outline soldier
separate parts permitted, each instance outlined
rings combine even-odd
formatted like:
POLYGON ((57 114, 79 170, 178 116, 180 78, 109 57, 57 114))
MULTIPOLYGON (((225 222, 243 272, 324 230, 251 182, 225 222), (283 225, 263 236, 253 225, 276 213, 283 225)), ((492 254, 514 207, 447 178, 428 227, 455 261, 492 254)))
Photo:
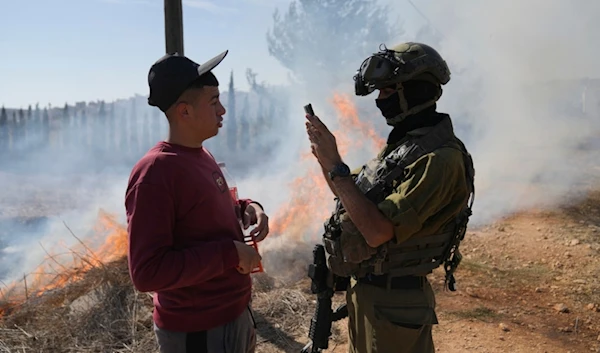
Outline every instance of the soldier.
POLYGON ((472 204, 474 170, 472 160, 463 143, 455 136, 450 115, 436 112, 436 103, 442 93, 442 88, 450 79, 449 68, 437 51, 424 43, 406 42, 390 49, 384 48, 364 61, 354 78, 356 95, 365 96, 377 90, 376 105, 392 128, 383 151, 364 166, 353 171, 344 163, 338 152, 335 137, 317 116, 307 115, 306 127, 312 150, 336 199, 337 208, 325 225, 324 243, 329 269, 336 277, 349 280, 346 295, 348 314, 349 352, 357 353, 386 352, 434 352, 432 325, 437 324, 434 293, 426 276, 442 264, 446 271, 446 284, 451 290, 455 290, 453 273, 460 260, 458 244, 464 236, 472 204))

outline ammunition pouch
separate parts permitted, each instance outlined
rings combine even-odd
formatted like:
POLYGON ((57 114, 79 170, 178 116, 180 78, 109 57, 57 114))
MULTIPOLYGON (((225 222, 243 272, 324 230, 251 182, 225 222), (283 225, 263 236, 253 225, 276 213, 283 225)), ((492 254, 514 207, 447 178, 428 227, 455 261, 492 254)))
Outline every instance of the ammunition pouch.
POLYGON ((356 273, 360 270, 360 264, 365 261, 371 258, 377 253, 377 249, 370 247, 366 242, 364 238, 350 219, 347 214, 342 214, 335 233, 333 232, 327 233, 323 240, 326 251, 328 255, 328 264, 332 273, 340 277, 348 277, 356 273))

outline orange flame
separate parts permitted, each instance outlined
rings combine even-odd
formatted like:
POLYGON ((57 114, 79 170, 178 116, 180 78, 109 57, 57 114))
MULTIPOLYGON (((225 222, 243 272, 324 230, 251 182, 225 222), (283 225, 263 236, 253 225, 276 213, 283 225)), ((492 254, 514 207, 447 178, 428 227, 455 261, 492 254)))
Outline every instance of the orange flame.
MULTIPOLYGON (((270 227, 273 235, 285 235, 286 239, 292 239, 297 241, 314 240, 321 236, 318 232, 324 220, 330 215, 334 196, 331 192, 325 178, 316 160, 313 165, 304 176, 295 178, 289 185, 292 191, 292 197, 286 205, 278 210, 273 217, 273 221, 270 227), (308 235, 310 239, 302 239, 308 235)), ((339 151, 342 157, 356 151, 366 148, 365 143, 371 142, 371 148, 378 151, 382 149, 385 144, 385 140, 376 131, 372 124, 359 118, 356 108, 349 96, 335 93, 331 101, 336 110, 339 129, 331 132, 336 136, 339 151)), ((302 156, 305 158, 312 155, 308 154, 302 156)))
MULTIPOLYGON (((70 284, 81 280, 89 270, 121 258, 127 255, 128 240, 126 227, 116 222, 116 217, 101 210, 92 237, 84 241, 77 238, 79 244, 68 251, 74 258, 68 261, 60 261, 56 255, 48 255, 37 269, 21 281, 15 281, 0 293, 0 318, 29 298, 36 297, 53 290, 62 288, 70 284)), ((301 241, 305 235, 310 234, 313 240, 319 236, 318 229, 331 211, 331 205, 324 200, 333 200, 333 196, 316 161, 305 176, 294 179, 290 185, 293 195, 289 202, 274 215, 270 231, 275 235, 285 235, 286 239, 301 241)), ((372 142, 371 149, 380 150, 386 141, 378 135, 371 124, 360 120, 355 107, 348 96, 334 94, 331 102, 337 110, 337 121, 340 128, 333 132, 336 136, 339 151, 342 156, 354 151, 366 148, 365 142, 372 142)), ((309 151, 302 159, 310 159, 311 155, 309 151)))
POLYGON ((79 244, 68 251, 73 258, 69 260, 62 260, 56 255, 48 254, 42 262, 29 276, 25 276, 23 280, 11 283, 2 293, 0 300, 0 318, 7 311, 33 297, 38 297, 47 292, 64 287, 70 284, 81 280, 89 270, 126 256, 127 252, 127 232, 125 227, 117 222, 115 217, 101 210, 99 214, 97 224, 94 228, 94 236, 85 242, 77 238, 79 244), (92 249, 94 242, 101 242, 96 250, 92 249))

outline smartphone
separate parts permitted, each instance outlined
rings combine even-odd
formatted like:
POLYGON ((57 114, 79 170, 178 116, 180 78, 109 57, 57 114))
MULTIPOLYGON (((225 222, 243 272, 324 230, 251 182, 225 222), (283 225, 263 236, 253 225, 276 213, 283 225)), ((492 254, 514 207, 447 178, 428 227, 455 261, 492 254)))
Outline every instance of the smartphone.
POLYGON ((313 116, 315 115, 311 104, 310 103, 306 105, 305 104, 304 109, 305 113, 309 115, 313 116))

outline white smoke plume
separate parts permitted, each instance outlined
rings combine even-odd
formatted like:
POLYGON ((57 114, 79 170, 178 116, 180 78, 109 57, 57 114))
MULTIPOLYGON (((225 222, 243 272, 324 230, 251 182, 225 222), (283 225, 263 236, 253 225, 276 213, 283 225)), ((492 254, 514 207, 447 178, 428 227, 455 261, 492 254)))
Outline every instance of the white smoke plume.
MULTIPOLYGON (((335 110, 331 102, 334 93, 349 94, 357 106, 362 120, 369 122, 385 138, 389 129, 375 107, 374 96, 353 97, 353 74, 367 55, 378 50, 381 43, 391 46, 402 41, 419 41, 432 45, 448 62, 453 75, 438 105, 438 110, 452 115, 458 135, 467 145, 474 158, 476 171, 476 195, 472 225, 480 225, 525 208, 540 205, 554 205, 569 199, 574 188, 588 179, 598 158, 596 138, 600 129, 599 108, 600 83, 599 50, 595 38, 600 29, 600 23, 594 21, 600 14, 600 3, 591 0, 578 2, 529 0, 520 2, 444 1, 390 1, 392 19, 403 19, 394 39, 372 39, 359 45, 363 49, 349 54, 342 64, 327 59, 335 56, 335 50, 354 43, 339 43, 339 37, 329 32, 326 26, 317 29, 320 42, 338 43, 315 51, 308 44, 297 65, 308 71, 314 64, 314 57, 320 56, 330 74, 327 80, 280 88, 290 93, 287 112, 272 135, 282 143, 275 148, 275 155, 269 163, 236 178, 241 196, 255 198, 265 205, 272 218, 299 191, 321 198, 314 190, 297 190, 290 187, 294 178, 305 176, 307 169, 316 167, 315 159, 301 160, 300 155, 309 152, 309 143, 305 135, 303 105, 312 102, 315 110, 332 129, 337 128, 335 110)), ((15 205, 34 198, 42 187, 46 199, 66 194, 76 203, 64 210, 53 209, 47 226, 34 228, 30 233, 22 228, 4 222, 0 249, 0 279, 15 279, 32 270, 41 260, 43 252, 38 242, 43 240, 45 248, 53 248, 48 242, 76 243, 63 226, 64 219, 82 239, 89 232, 100 207, 123 218, 123 197, 129 170, 125 168, 111 169, 110 161, 84 160, 80 157, 62 158, 65 163, 56 163, 52 150, 26 160, 4 161, 12 164, 37 163, 52 169, 53 178, 41 174, 26 180, 10 175, 1 177, 0 200, 18 199, 15 205), (75 174, 84 165, 95 164, 109 168, 75 174), (26 253, 26 262, 13 261, 26 253), (36 188, 23 187, 34 183, 36 188)), ((263 249, 282 249, 288 256, 295 256, 289 233, 265 241, 263 249)), ((376 150, 369 146, 362 148, 351 148, 345 158, 354 167, 373 157, 376 150)), ((304 239, 308 249, 320 234, 310 232, 321 229, 323 218, 313 217, 299 240, 304 239)), ((217 150, 226 143, 218 135, 209 145, 217 150)), ((348 24, 367 31, 363 22, 348 24)), ((332 196, 327 195, 321 201, 331 206, 332 196)), ((306 259, 311 255, 302 249, 300 256, 306 259)), ((223 76, 221 92, 227 90, 223 76)), ((140 118, 137 123, 141 126, 147 122, 140 118)), ((324 13, 323 23, 327 23, 328 14, 324 13)), ((288 7, 278 2, 281 11, 288 7)), ((266 51, 252 54, 267 56, 266 51)))
MULTIPOLYGON (((476 171, 476 195, 472 225, 480 225, 529 207, 556 205, 582 195, 580 186, 589 181, 599 155, 597 142, 600 131, 600 68, 596 63, 600 56, 594 38, 600 27, 595 20, 600 14, 600 3, 592 1, 569 3, 565 1, 483 2, 462 0, 450 2, 418 1, 391 2, 391 17, 411 18, 402 22, 398 30, 402 34, 389 41, 368 43, 372 52, 377 52, 380 42, 389 46, 406 41, 417 41, 432 45, 445 58, 452 72, 452 79, 444 88, 444 93, 438 105, 438 111, 449 113, 452 117, 459 137, 465 142, 474 159, 476 171)), ((335 126, 334 110, 328 101, 334 91, 353 95, 352 72, 340 72, 341 65, 332 62, 327 68, 338 81, 325 86, 320 82, 309 82, 310 89, 298 89, 290 105, 297 108, 297 119, 302 120, 301 106, 310 100, 328 124, 335 126)), ((372 96, 352 98, 362 114, 361 118, 369 121, 385 136, 389 130, 378 115, 372 96)), ((372 150, 351 149, 347 157, 355 163, 363 162, 374 155, 372 150)), ((333 50, 339 49, 339 40, 323 31, 318 34, 331 41, 333 50)), ((357 69, 364 57, 354 56, 346 59, 357 69)), ((320 47, 322 58, 335 57, 334 53, 320 47)), ((296 65, 309 69, 312 63, 306 58, 296 65)), ((315 55, 308 44, 304 51, 315 55)), ((298 138, 305 138, 300 130, 298 138)))
POLYGON ((451 2, 413 1, 429 21, 430 26, 413 40, 431 42, 446 59, 453 74, 439 105, 439 110, 449 112, 458 124, 468 127, 467 131, 458 131, 468 144, 475 161, 477 196, 473 219, 474 223, 484 223, 524 208, 541 205, 550 206, 565 201, 574 196, 572 190, 578 185, 588 180, 592 168, 598 159, 598 145, 593 145, 600 129, 600 68, 596 65, 600 51, 594 39, 600 25, 596 20, 600 14, 600 3, 593 1, 568 2, 564 1, 482 2, 461 0, 451 2))
MULTIPOLYGON (((590 1, 571 3, 564 1, 482 2, 464 0, 449 2, 420 1, 391 2, 391 15, 402 18, 413 17, 398 29, 399 35, 392 40, 368 43, 372 52, 376 52, 381 42, 390 47, 400 42, 413 41, 423 42, 436 48, 446 60, 453 75, 438 105, 438 111, 448 113, 452 116, 457 134, 466 144, 474 159, 476 174, 476 195, 471 226, 481 226, 513 213, 533 207, 553 207, 581 196, 593 175, 599 155, 600 109, 600 68, 595 64, 600 57, 594 38, 600 27, 594 20, 600 15, 600 3, 590 1)), ((301 106, 310 100, 326 123, 335 127, 334 109, 327 103, 334 91, 352 95, 352 72, 339 72, 342 65, 330 61, 328 68, 339 81, 325 86, 322 81, 308 82, 316 88, 298 89, 290 105, 298 109, 289 118, 302 120, 301 106)), ((371 97, 352 97, 363 119, 372 123, 385 138, 389 128, 384 125, 371 97)), ((373 149, 351 149, 345 159, 360 164, 375 155, 373 149)), ((332 42, 331 51, 339 48, 339 39, 322 30, 319 35, 332 42)), ((292 249, 284 234, 281 239, 271 241, 277 248, 292 249)), ((345 59, 358 68, 364 57, 354 56, 345 59)), ((306 242, 315 242, 317 234, 303 234, 306 242)), ((337 57, 325 48, 320 54, 324 58, 337 57)), ((286 190, 284 180, 280 187, 269 184, 270 189, 286 190)), ((308 69, 313 63, 307 60, 297 64, 308 69)), ((318 230, 324 219, 315 219, 314 229, 318 230)), ((315 55, 308 44, 306 52, 315 55)), ((306 141, 302 147, 306 152, 309 146, 306 141)), ((270 194, 265 189, 262 198, 270 194)), ((283 256, 278 256, 276 262, 280 262, 283 256)), ((305 138, 300 131, 297 137, 305 138)))

